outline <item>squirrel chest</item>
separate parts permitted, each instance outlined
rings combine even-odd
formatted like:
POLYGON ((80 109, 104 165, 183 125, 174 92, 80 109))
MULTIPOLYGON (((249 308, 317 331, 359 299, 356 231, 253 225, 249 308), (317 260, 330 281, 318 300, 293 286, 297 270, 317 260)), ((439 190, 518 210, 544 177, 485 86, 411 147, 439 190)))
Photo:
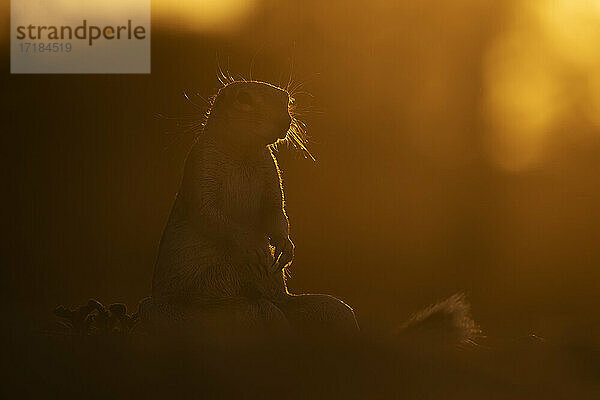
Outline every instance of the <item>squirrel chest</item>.
POLYGON ((237 222, 249 226, 256 226, 262 222, 262 214, 264 210, 263 206, 267 189, 268 181, 270 174, 268 168, 271 167, 266 163, 262 162, 258 164, 238 164, 229 166, 223 170, 223 174, 220 184, 221 188, 220 207, 237 222))

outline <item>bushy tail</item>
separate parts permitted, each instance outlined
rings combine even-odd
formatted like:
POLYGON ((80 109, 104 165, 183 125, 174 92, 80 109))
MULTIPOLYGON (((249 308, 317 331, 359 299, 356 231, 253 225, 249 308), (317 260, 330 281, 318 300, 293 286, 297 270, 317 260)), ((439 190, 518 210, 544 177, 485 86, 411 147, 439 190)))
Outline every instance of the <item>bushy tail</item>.
POLYGON ((446 299, 430 306, 412 315, 410 319, 398 328, 394 333, 394 340, 404 345, 415 346, 421 348, 450 348, 455 347, 462 348, 477 345, 476 340, 483 337, 482 331, 471 317, 470 306, 463 293, 458 293, 446 299))

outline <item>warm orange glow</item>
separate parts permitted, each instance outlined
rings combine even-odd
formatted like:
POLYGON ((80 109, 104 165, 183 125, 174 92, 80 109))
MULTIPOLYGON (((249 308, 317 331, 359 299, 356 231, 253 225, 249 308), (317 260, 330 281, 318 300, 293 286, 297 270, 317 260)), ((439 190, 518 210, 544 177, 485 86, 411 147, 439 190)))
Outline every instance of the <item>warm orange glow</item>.
POLYGON ((164 23, 186 29, 197 31, 222 32, 236 29, 250 14, 256 5, 257 0, 180 0, 176 1, 164 0, 156 0, 152 2, 153 22, 164 23))
POLYGON ((492 159, 501 167, 515 171, 535 166, 543 160, 549 146, 561 140, 559 129, 565 118, 582 117, 596 124, 600 124, 600 97, 598 89, 600 85, 600 53, 597 45, 600 38, 600 1, 540 0, 535 2, 520 2, 511 15, 508 28, 489 50, 486 62, 487 96, 488 117, 493 127, 489 144, 492 159))
MULTIPOLYGON (((259 0, 179 0, 175 1, 167 0, 152 0, 152 23, 156 26, 167 26, 171 28, 204 32, 226 32, 238 29, 257 6, 259 0)), ((55 0, 52 7, 37 10, 45 20, 55 19, 59 22, 73 18, 77 21, 83 17, 79 14, 69 15, 69 11, 76 0, 55 0)), ((117 0, 106 0, 107 5, 106 9, 100 10, 89 18, 101 19, 114 16, 118 13, 122 13, 123 7, 110 7, 111 3, 122 5, 122 2, 117 0)), ((8 25, 10 14, 9 2, 3 2, 0 6, 0 16, 6 20, 6 25, 8 25)), ((8 39, 7 31, 3 30, 0 34, 0 43, 8 39)), ((130 18, 136 18, 130 14, 126 15, 130 18)))

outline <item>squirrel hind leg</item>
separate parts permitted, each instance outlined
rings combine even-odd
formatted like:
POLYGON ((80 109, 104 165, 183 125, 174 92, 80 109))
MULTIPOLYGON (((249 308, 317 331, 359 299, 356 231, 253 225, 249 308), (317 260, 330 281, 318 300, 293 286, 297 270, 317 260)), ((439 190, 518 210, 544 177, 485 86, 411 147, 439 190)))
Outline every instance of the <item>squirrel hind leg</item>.
POLYGON ((302 336, 314 339, 339 339, 345 337, 349 338, 355 337, 359 330, 358 324, 352 308, 340 300, 332 296, 316 294, 305 294, 301 295, 289 295, 283 303, 277 303, 286 316, 293 328, 302 336))

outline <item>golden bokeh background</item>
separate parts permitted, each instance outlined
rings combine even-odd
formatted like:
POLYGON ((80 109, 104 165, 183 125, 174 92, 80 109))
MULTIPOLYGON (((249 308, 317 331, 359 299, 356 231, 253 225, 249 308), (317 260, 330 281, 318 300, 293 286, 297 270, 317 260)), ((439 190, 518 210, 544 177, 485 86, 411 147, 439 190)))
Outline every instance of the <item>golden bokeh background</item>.
POLYGON ((2 135, 4 191, 3 201, 3 301, 10 312, 46 313, 58 303, 78 304, 93 296, 107 302, 122 300, 132 306, 149 293, 155 252, 179 182, 183 161, 191 138, 171 120, 154 118, 159 113, 179 117, 201 112, 204 99, 217 90, 217 66, 243 76, 285 84, 290 80, 302 86, 295 98, 304 108, 316 163, 284 148, 280 153, 297 256, 290 283, 292 290, 331 293, 353 304, 365 329, 382 329, 399 323, 418 307, 464 290, 473 304, 473 313, 490 337, 519 337, 534 332, 543 337, 600 345, 600 1, 570 0, 492 1, 478 0, 395 1, 249 0, 153 1, 152 75, 9 75, 8 6, 2 5, 3 88, 2 105, 8 113, 2 135))

